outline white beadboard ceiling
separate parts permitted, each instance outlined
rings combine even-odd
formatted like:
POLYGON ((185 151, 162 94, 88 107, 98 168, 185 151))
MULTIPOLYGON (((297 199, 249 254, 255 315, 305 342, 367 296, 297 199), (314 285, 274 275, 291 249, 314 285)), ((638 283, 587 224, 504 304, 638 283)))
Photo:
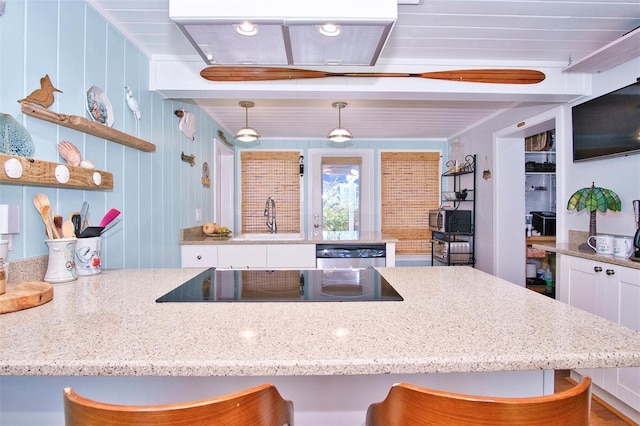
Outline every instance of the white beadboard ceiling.
MULTIPOLYGON (((599 72, 603 66, 611 67, 640 55, 640 42, 636 34, 627 44, 625 55, 612 61, 607 57, 606 48, 640 26, 640 0, 424 0, 418 5, 398 5, 398 19, 377 64, 414 64, 411 72, 415 72, 415 64, 472 64, 474 68, 511 67, 539 69, 543 66, 561 68, 582 61, 580 72, 599 72)), ((374 138, 451 138, 502 110, 519 104, 510 99, 496 100, 494 96, 468 101, 442 96, 437 100, 416 96, 411 100, 394 95, 393 91, 370 97, 345 98, 339 88, 327 89, 320 98, 316 93, 275 96, 254 91, 243 91, 247 83, 239 83, 234 95, 225 98, 211 92, 211 96, 201 93, 192 100, 206 110, 230 135, 245 124, 245 112, 237 103, 243 100, 255 101, 256 106, 249 110, 249 124, 260 132, 263 138, 324 138, 329 130, 337 125, 337 110, 331 107, 332 101, 345 101, 349 104, 342 112, 342 124, 354 134, 354 140, 374 138)), ((85 0, 116 27, 151 59, 193 60, 196 53, 169 17, 169 0, 85 0)), ((541 97, 537 102, 554 102, 550 96, 546 101, 541 97)), ((488 94, 496 90, 490 85, 486 85, 488 94)), ((371 68, 363 67, 357 71, 370 72, 371 68)))

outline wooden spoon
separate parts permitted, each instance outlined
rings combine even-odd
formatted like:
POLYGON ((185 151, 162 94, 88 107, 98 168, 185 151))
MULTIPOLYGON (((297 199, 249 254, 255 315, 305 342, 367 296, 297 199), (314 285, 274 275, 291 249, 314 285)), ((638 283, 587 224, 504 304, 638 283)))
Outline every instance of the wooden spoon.
POLYGON ((59 215, 55 215, 53 219, 55 230, 59 237, 62 236, 62 229, 63 217, 59 215))
POLYGON ((34 204, 40 215, 43 221, 47 235, 50 240, 54 238, 53 228, 52 230, 53 224, 51 220, 50 222, 49 215, 50 205, 48 197, 45 194, 39 193, 34 195, 34 204))
POLYGON ((41 216, 42 220, 45 225, 47 235, 49 239, 56 239, 53 228, 53 224, 50 218, 51 209, 49 205, 44 205, 43 207, 42 205, 41 216))
POLYGON ((59 239, 61 236, 55 224, 55 216, 52 208, 49 205, 48 214, 49 224, 50 224, 54 238, 59 239))
POLYGON ((69 220, 67 220, 63 222, 62 227, 62 236, 65 238, 71 238, 76 237, 73 223, 69 220))
POLYGON ((42 214, 42 210, 43 206, 50 206, 50 203, 48 198, 45 194, 41 193, 39 193, 34 195, 34 204, 38 212, 42 214))

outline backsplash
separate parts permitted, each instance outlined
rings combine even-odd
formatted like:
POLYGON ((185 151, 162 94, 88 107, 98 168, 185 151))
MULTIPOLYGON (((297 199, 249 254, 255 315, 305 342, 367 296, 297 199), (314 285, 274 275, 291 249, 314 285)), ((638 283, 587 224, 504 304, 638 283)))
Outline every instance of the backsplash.
POLYGON ((48 255, 13 261, 5 265, 5 269, 8 279, 7 283, 10 283, 26 281, 43 281, 46 271, 48 263, 48 255))

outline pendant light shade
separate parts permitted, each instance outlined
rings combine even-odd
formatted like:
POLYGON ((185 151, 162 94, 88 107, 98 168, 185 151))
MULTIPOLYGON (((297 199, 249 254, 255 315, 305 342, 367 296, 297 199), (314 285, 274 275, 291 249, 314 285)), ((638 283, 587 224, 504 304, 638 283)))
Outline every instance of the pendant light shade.
POLYGON ((349 130, 342 128, 341 123, 341 110, 347 106, 347 102, 335 102, 331 105, 338 110, 339 114, 339 122, 337 127, 330 131, 327 137, 333 142, 342 143, 351 140, 353 137, 349 130))
POLYGON ((254 102, 246 101, 242 101, 238 104, 245 109, 245 127, 238 130, 234 138, 245 143, 253 142, 259 139, 260 137, 259 133, 248 125, 248 109, 255 106, 254 102))

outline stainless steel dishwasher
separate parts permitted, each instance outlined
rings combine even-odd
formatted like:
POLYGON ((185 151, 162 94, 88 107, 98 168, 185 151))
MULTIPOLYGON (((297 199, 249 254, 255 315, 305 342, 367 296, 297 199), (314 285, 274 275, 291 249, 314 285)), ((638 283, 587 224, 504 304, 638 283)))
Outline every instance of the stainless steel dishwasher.
POLYGON ((386 244, 316 244, 316 266, 323 269, 334 268, 361 268, 371 266, 386 266, 386 244))

